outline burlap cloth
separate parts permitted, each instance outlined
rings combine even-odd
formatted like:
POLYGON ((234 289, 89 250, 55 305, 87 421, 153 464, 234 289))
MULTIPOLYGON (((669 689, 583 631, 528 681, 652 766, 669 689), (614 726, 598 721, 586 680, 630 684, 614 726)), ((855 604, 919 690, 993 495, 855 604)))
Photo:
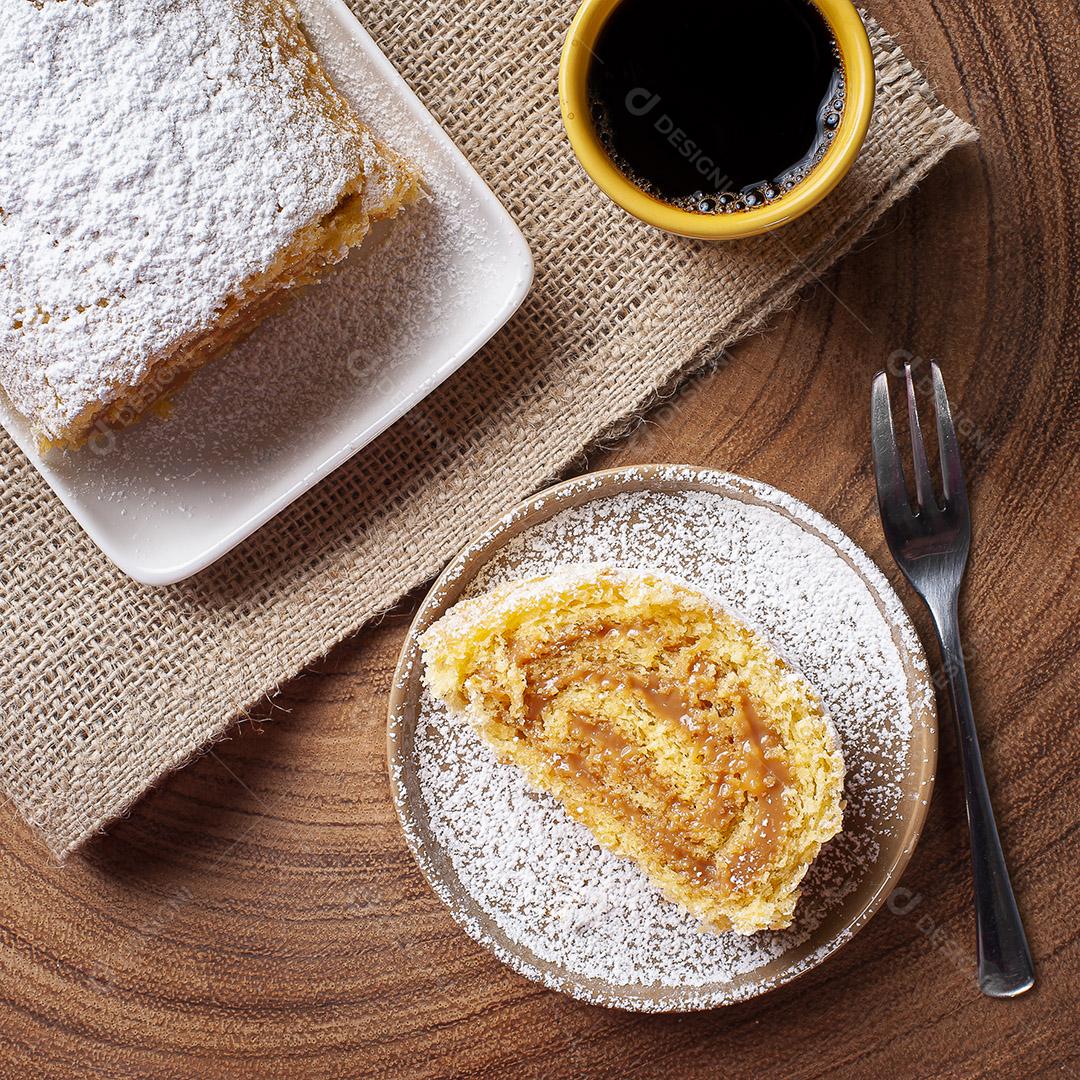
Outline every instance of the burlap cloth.
POLYGON ((478 2, 371 0, 357 6, 362 21, 511 211, 529 240, 537 264, 536 284, 520 312, 489 346, 420 407, 224 560, 187 583, 158 590, 131 583, 98 552, 6 435, 0 438, 2 485, 0 783, 17 808, 61 859, 126 809, 164 772, 182 765, 270 691, 439 569, 467 533, 554 477, 592 440, 649 403, 658 390, 764 320, 842 253, 949 150, 976 137, 972 128, 936 102, 924 78, 880 29, 872 26, 879 94, 874 124, 854 172, 824 205, 772 238, 715 246, 664 236, 631 220, 607 202, 579 171, 560 128, 556 93, 557 57, 576 0, 486 0, 478 2))

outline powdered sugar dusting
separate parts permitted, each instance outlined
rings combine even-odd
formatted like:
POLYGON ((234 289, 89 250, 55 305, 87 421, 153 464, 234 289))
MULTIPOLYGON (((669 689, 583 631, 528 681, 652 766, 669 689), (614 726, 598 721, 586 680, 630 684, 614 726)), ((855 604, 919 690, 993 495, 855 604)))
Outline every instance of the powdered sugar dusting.
POLYGON ((331 211, 348 183, 381 161, 373 139, 359 130, 344 130, 306 90, 309 54, 286 39, 296 13, 290 0, 269 0, 262 5, 230 0, 45 0, 0 0, 0 114, 4 137, 0 138, 0 377, 15 406, 51 434, 114 386, 134 385, 157 357, 185 336, 206 328, 244 280, 264 271, 300 228, 331 211))
MULTIPOLYGON (((548 795, 531 791, 517 768, 500 765, 470 727, 422 691, 411 756, 427 837, 420 836, 405 795, 401 807, 410 841, 443 897, 466 928, 523 973, 584 997, 635 1008, 705 1007, 749 996, 816 963, 849 934, 832 925, 866 874, 878 873, 883 843, 919 807, 903 807, 902 781, 909 770, 914 716, 929 708, 928 683, 913 697, 902 655, 926 672, 920 649, 898 602, 876 568, 840 532, 796 501, 763 485, 707 473, 751 501, 711 491, 634 491, 609 495, 540 521, 500 548, 465 591, 468 597, 519 577, 563 571, 568 563, 596 563, 650 570, 684 580, 761 630, 818 691, 841 742, 847 768, 845 830, 824 849, 805 880, 795 923, 788 931, 747 936, 702 933, 694 918, 666 900, 635 865, 604 850, 548 795), (424 841, 442 849, 471 903, 463 906, 425 863, 424 841)), ((414 655, 399 673, 406 684, 414 678, 414 655)), ((576 486, 585 489, 596 480, 584 477, 576 486)))

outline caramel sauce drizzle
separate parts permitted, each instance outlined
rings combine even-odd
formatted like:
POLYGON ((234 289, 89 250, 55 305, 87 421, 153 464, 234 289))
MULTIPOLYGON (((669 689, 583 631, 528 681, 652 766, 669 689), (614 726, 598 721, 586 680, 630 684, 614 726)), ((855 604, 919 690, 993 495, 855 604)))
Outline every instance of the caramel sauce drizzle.
POLYGON ((778 758, 765 755, 767 750, 782 746, 781 740, 763 720, 747 694, 741 692, 735 714, 737 738, 736 749, 742 751, 732 762, 732 770, 739 778, 746 793, 757 800, 757 819, 751 844, 729 861, 727 868, 728 884, 734 888, 742 887, 765 867, 776 848, 786 815, 783 793, 791 778, 787 764, 778 758))
MULTIPOLYGON (((583 793, 604 803, 633 830, 650 841, 672 869, 699 882, 711 882, 727 890, 743 888, 766 867, 775 850, 787 816, 783 793, 792 780, 786 763, 768 752, 782 749, 782 740, 761 716, 747 693, 740 693, 735 709, 732 744, 718 738, 707 725, 695 722, 695 710, 684 691, 655 677, 631 672, 615 672, 602 665, 582 665, 524 693, 525 722, 531 727, 540 723, 545 707, 570 685, 590 681, 604 691, 619 690, 635 693, 655 717, 688 733, 716 780, 708 804, 702 811, 690 805, 641 761, 640 749, 607 724, 576 713, 569 731, 585 752, 560 755, 554 770, 583 793), (750 842, 733 856, 703 857, 687 846, 703 830, 721 830, 733 818, 737 801, 732 796, 741 791, 755 803, 756 819, 750 842), (634 789, 654 795, 663 807, 662 824, 626 797, 613 792, 602 777, 626 779, 634 789)), ((621 632, 616 628, 606 627, 576 636, 573 641, 621 632)), ((558 642, 561 649, 572 643, 569 639, 558 642)))

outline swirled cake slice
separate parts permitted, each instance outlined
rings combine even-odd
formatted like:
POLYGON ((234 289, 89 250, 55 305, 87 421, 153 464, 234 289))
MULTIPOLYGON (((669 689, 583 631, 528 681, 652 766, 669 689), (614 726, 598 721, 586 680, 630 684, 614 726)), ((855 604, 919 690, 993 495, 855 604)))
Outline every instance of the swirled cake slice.
POLYGON ((363 239, 373 221, 393 215, 418 194, 417 170, 373 137, 332 83, 306 38, 291 0, 0 0, 0 349, 0 385, 45 445, 79 446, 100 426, 130 422, 204 363, 244 337, 293 288, 313 281, 363 239))
POLYGON ((664 893, 712 927, 746 933, 789 926, 793 918, 801 881, 820 848, 842 828, 843 763, 836 739, 815 695, 758 634, 689 587, 646 573, 592 567, 514 583, 456 605, 420 638, 429 689, 454 710, 463 711, 503 761, 521 767, 534 787, 549 792, 607 848, 635 860, 664 893))

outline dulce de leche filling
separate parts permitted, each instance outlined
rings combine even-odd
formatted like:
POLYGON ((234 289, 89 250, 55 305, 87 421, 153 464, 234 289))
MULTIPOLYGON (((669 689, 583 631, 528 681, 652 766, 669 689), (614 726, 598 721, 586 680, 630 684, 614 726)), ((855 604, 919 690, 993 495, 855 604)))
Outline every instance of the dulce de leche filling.
MULTIPOLYGON (((695 656, 689 665, 695 673, 682 688, 654 673, 641 674, 599 662, 566 664, 572 657, 569 643, 556 642, 544 653, 545 664, 519 656, 523 671, 548 670, 557 656, 560 673, 534 687, 525 683, 523 737, 535 739, 552 753, 552 770, 582 799, 601 804, 657 851, 674 871, 724 891, 741 887, 765 868, 775 849, 786 818, 784 796, 791 774, 781 758, 783 744, 744 690, 738 690, 729 722, 718 725, 715 702, 717 683, 707 661, 695 656), (690 742, 710 776, 704 797, 692 800, 652 761, 642 747, 608 721, 574 710, 562 734, 545 731, 544 711, 571 687, 586 687, 607 699, 634 697, 660 725, 676 730, 680 743, 690 742), (751 803, 755 820, 747 839, 730 852, 712 853, 709 837, 731 833, 738 814, 751 803), (626 791, 648 794, 649 800, 636 799, 626 791)), ((578 653, 586 636, 610 639, 621 631, 603 625, 590 634, 575 633, 572 644, 578 653)))

